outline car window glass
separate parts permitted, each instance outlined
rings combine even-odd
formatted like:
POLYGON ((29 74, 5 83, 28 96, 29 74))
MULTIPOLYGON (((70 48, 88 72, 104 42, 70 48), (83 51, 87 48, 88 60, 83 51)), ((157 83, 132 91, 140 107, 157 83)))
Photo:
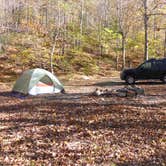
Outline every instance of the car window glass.
POLYGON ((162 62, 164 61, 159 61, 158 60, 157 65, 159 69, 159 70, 163 70, 165 67, 164 63, 162 62))
POLYGON ((151 69, 151 63, 149 62, 145 63, 140 67, 142 68, 148 70, 146 69, 151 69))
POLYGON ((156 71, 159 70, 159 65, 160 65, 158 61, 154 61, 153 63, 152 61, 152 70, 156 71))

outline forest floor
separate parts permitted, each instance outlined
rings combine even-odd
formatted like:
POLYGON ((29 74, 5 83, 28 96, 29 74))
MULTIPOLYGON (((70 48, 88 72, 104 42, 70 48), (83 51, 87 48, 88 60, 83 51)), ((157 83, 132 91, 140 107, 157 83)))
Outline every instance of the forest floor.
POLYGON ((82 79, 75 78, 65 83, 66 94, 62 94, 42 96, 32 97, 34 96, 22 97, 16 97, 11 95, 10 91, 11 85, 3 83, 0 84, 0 165, 9 166, 7 165, 24 166, 72 166, 76 165, 81 166, 131 166, 154 166, 166 166, 166 150, 166 122, 166 86, 158 82, 141 82, 136 85, 145 89, 145 96, 129 97, 105 96, 93 96, 91 94, 97 87, 110 90, 124 87, 124 83, 117 78, 96 78, 84 77, 82 79))

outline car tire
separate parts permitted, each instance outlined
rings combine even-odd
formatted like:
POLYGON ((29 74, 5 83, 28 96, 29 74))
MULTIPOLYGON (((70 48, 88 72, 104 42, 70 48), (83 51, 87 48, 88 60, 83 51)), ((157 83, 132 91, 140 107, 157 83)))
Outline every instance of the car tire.
POLYGON ((135 82, 135 78, 132 76, 127 76, 125 80, 127 84, 134 84, 135 82))
POLYGON ((164 75, 162 79, 163 83, 166 83, 166 75, 164 75))

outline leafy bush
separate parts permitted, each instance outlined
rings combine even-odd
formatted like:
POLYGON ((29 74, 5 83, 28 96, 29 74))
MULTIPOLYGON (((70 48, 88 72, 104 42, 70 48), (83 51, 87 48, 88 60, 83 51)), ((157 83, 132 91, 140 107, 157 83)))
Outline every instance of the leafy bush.
POLYGON ((96 59, 94 58, 89 54, 85 53, 81 53, 78 52, 74 54, 76 55, 71 59, 71 62, 70 62, 74 69, 74 70, 83 72, 84 73, 87 75, 91 75, 97 73, 99 69, 96 62, 96 59))

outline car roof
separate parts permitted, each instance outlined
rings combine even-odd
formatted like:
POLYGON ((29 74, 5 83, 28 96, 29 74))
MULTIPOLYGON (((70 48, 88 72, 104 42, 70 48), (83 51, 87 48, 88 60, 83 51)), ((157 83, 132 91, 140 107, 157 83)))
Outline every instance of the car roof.
POLYGON ((158 59, 153 58, 151 59, 150 59, 144 62, 149 62, 158 61, 162 61, 166 62, 166 58, 162 58, 158 59))

